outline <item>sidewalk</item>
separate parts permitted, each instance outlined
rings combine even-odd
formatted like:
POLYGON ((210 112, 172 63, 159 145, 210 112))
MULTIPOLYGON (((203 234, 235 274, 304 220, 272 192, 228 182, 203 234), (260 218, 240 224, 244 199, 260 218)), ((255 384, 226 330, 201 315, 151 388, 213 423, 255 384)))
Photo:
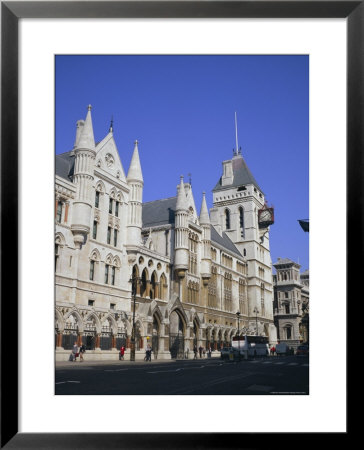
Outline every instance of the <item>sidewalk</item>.
POLYGON ((204 362, 213 361, 220 358, 220 354, 210 358, 197 358, 195 361, 193 358, 185 359, 153 359, 149 362, 142 360, 130 361, 130 356, 129 355, 123 360, 117 360, 113 359, 107 360, 87 361, 86 357, 84 357, 84 361, 80 362, 78 358, 76 362, 66 361, 55 361, 55 367, 57 368, 75 366, 101 366, 105 365, 126 366, 136 366, 152 364, 161 364, 165 363, 168 364, 172 363, 189 362, 204 362))

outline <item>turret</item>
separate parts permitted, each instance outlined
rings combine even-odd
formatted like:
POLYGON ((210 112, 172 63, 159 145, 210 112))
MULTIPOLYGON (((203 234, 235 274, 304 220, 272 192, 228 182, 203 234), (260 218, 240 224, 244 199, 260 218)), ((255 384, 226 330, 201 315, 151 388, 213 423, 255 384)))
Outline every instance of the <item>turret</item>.
POLYGON ((141 241, 142 217, 142 205, 143 185, 144 185, 138 149, 138 141, 135 141, 135 145, 127 177, 127 182, 130 188, 128 211, 128 243, 131 245, 140 245, 141 241))
POLYGON ((81 247, 84 242, 90 230, 92 203, 92 186, 94 177, 93 175, 96 153, 91 114, 91 105, 89 105, 87 115, 85 121, 78 121, 76 138, 74 152, 75 158, 73 182, 77 185, 76 197, 73 206, 73 212, 71 228, 74 238, 75 245, 81 247))
POLYGON ((202 247, 201 270, 201 275, 204 285, 207 285, 211 276, 211 235, 210 220, 207 206, 205 196, 205 192, 203 192, 203 196, 199 220, 201 225, 203 229, 202 242, 202 247))
POLYGON ((188 209, 185 190, 183 180, 183 176, 181 176, 181 180, 178 189, 175 216, 175 254, 174 263, 177 276, 182 279, 188 269, 189 260, 188 237, 188 209))

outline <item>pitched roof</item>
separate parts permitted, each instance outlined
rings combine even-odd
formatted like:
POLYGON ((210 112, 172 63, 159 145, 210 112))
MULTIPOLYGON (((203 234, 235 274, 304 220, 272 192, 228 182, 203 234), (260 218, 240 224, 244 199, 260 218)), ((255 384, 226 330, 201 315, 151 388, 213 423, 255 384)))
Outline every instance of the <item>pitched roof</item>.
POLYGON ((244 185, 252 184, 258 188, 261 191, 260 187, 249 169, 244 159, 241 155, 236 155, 232 158, 233 180, 231 185, 222 186, 222 177, 221 177, 212 191, 216 191, 225 189, 233 187, 238 187, 244 185))
MULTIPOLYGON (((158 226, 175 223, 175 214, 177 199, 177 197, 170 197, 170 198, 147 202, 142 204, 142 219, 143 227, 147 228, 148 227, 158 226)), ((228 250, 242 257, 242 255, 224 231, 221 237, 213 226, 211 226, 211 241, 228 250)))
POLYGON ((69 180, 71 181, 74 170, 74 159, 75 161, 74 155, 72 151, 71 151, 56 155, 55 160, 55 174, 62 178, 69 180))
POLYGON ((177 197, 172 197, 164 199, 143 203, 142 206, 142 219, 143 227, 148 227, 169 224, 174 224, 175 220, 175 213, 177 197))
POLYGON ((294 264, 300 266, 298 263, 288 258, 278 258, 277 262, 273 264, 273 266, 285 264, 294 264))
POLYGON ((222 236, 217 232, 215 228, 211 225, 211 241, 240 256, 241 257, 242 256, 238 249, 236 248, 234 244, 225 232, 222 233, 222 236))

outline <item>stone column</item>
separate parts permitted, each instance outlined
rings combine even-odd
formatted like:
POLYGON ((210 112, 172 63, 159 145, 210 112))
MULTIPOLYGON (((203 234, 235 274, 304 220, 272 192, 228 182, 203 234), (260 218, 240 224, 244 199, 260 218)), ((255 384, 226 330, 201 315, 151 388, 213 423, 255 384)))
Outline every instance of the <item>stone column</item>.
POLYGON ((100 334, 97 334, 96 337, 95 350, 98 349, 100 349, 100 334))
POLYGON ((62 341, 63 333, 59 331, 58 330, 57 335, 56 347, 62 347, 62 341))
POLYGON ((159 297, 160 293, 159 286, 161 284, 158 282, 155 283, 155 287, 154 298, 156 299, 161 297, 159 297))
POLYGON ((145 297, 150 297, 150 280, 146 280, 146 286, 145 297))
POLYGON ((69 202, 66 202, 65 205, 64 221, 66 224, 68 220, 69 205, 69 202))
POLYGON ((137 278, 136 285, 136 295, 139 296, 140 296, 140 290, 141 282, 140 284, 141 279, 139 278, 137 278))
POLYGON ((84 333, 83 332, 79 332, 78 334, 77 341, 77 345, 80 346, 82 345, 82 337, 84 333))

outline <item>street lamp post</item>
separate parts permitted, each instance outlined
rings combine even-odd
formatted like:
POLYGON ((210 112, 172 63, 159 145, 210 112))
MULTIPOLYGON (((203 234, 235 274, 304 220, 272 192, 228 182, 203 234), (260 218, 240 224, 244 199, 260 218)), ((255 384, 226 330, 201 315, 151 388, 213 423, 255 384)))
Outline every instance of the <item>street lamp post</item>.
POLYGON ((253 311, 254 314, 255 312, 256 316, 256 335, 258 335, 258 331, 257 318, 258 313, 259 315, 259 311, 256 306, 253 311))
POLYGON ((133 316, 132 329, 131 340, 130 357, 130 361, 135 361, 135 313, 136 293, 137 281, 137 277, 133 274, 132 278, 129 280, 132 284, 133 305, 133 316))
POLYGON ((235 314, 237 315, 238 323, 238 355, 239 353, 238 359, 240 362, 240 338, 239 323, 240 312, 239 311, 235 314))

